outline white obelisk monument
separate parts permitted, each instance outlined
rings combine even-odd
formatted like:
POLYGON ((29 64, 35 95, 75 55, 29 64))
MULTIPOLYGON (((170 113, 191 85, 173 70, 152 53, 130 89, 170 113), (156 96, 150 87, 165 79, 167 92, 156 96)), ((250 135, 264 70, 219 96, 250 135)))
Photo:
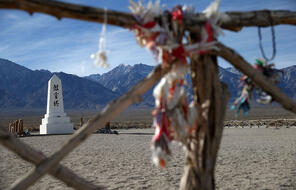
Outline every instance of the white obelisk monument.
POLYGON ((47 110, 45 115, 40 126, 40 134, 69 134, 74 132, 73 128, 73 124, 70 123, 70 119, 69 118, 64 111, 62 88, 61 80, 55 75, 54 74, 48 82, 48 86, 47 105, 47 110))

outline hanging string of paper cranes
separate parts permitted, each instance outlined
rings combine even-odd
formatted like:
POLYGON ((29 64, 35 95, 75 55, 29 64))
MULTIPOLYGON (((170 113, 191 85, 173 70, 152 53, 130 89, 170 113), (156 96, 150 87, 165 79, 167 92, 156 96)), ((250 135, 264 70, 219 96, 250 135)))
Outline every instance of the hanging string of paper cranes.
POLYGON ((91 55, 91 58, 94 59, 94 63, 95 65, 107 68, 109 67, 109 64, 107 62, 107 58, 106 41, 106 36, 107 18, 107 10, 105 7, 104 12, 104 23, 102 27, 102 30, 100 35, 99 44, 99 48, 98 52, 95 53, 91 55))
POLYGON ((217 49, 215 39, 223 32, 217 25, 217 19, 219 15, 217 12, 220 0, 217 1, 204 11, 208 19, 202 28, 200 43, 192 44, 187 44, 183 43, 183 21, 184 15, 193 13, 193 8, 184 6, 185 7, 177 6, 170 11, 167 10, 163 11, 160 6, 160 2, 158 1, 154 4, 150 1, 147 7, 144 7, 141 2, 136 3, 131 0, 131 6, 129 7, 139 24, 134 25, 132 29, 135 31, 136 39, 141 47, 145 47, 151 51, 158 62, 162 63, 164 66, 173 62, 173 61, 177 61, 186 65, 186 57, 193 53, 204 53, 208 50, 217 49))
MULTIPOLYGON (((235 100, 230 109, 232 110, 236 110, 236 113, 235 111, 236 117, 239 113, 241 109, 246 117, 247 116, 248 116, 250 108, 250 102, 252 98, 253 89, 254 90, 255 90, 257 97, 256 101, 261 104, 268 104, 272 102, 273 100, 271 96, 266 93, 260 88, 255 85, 250 78, 245 75, 242 75, 238 88, 242 88, 242 90, 240 96, 235 100)), ((274 69, 274 64, 268 64, 265 60, 257 58, 255 63, 253 67, 258 71, 268 78, 271 82, 275 84, 279 83, 281 78, 283 74, 280 70, 274 69)))
POLYGON ((153 111, 155 134, 153 138, 151 147, 153 156, 153 162, 158 165, 164 168, 171 152, 170 145, 172 141, 176 141, 186 145, 188 139, 196 127, 196 120, 197 114, 196 109, 193 103, 188 104, 187 99, 187 94, 184 87, 185 83, 185 76, 188 72, 188 64, 186 59, 191 53, 199 54, 203 54, 212 49, 217 49, 215 39, 223 32, 217 24, 218 15, 218 9, 220 1, 219 0, 210 5, 204 12, 208 20, 202 27, 201 32, 200 41, 195 44, 185 44, 183 38, 183 19, 185 14, 193 13, 193 7, 186 7, 176 6, 171 11, 167 10, 163 11, 160 6, 159 0, 154 4, 150 1, 147 7, 144 7, 141 2, 137 3, 130 1, 131 5, 130 8, 138 23, 131 28, 135 31, 136 40, 141 47, 145 47, 152 52, 156 60, 161 63, 164 68, 173 63, 171 71, 163 77, 159 83, 155 88, 153 92, 155 99, 155 110, 153 111))
MULTIPOLYGON (((257 97, 256 101, 261 104, 268 104, 272 102, 273 100, 271 96, 267 94, 260 88, 256 87, 256 86, 252 81, 250 78, 245 75, 244 75, 240 78, 240 82, 238 88, 242 88, 242 90, 239 97, 235 100, 230 109, 232 110, 236 110, 235 115, 237 116, 239 113, 241 109, 246 117, 247 116, 248 116, 250 108, 250 102, 252 98, 252 93, 254 88, 257 96, 257 97)), ((273 63, 269 64, 275 57, 276 53, 276 49, 275 34, 273 23, 270 15, 269 14, 270 18, 271 25, 272 43, 272 47, 273 49, 271 58, 268 58, 265 54, 262 44, 262 40, 261 29, 259 26, 258 28, 259 46, 262 56, 264 59, 257 58, 255 61, 254 68, 260 72, 266 77, 273 83, 275 84, 279 83, 281 78, 283 74, 281 71, 273 68, 275 66, 273 63)))
MULTIPOLYGON (((217 0, 208 6, 203 12, 208 20, 201 26, 201 30, 198 43, 193 44, 189 44, 186 38, 183 20, 186 15, 195 13, 193 7, 182 6, 177 6, 170 10, 163 10, 158 0, 153 4, 151 0, 145 8, 141 1, 137 2, 130 0, 130 9, 137 23, 130 28, 135 32, 135 37, 139 45, 146 48, 151 51, 156 61, 162 64, 163 67, 172 66, 170 72, 165 75, 154 89, 153 94, 155 101, 155 108, 153 112, 155 132, 151 145, 153 162, 162 167, 166 167, 169 156, 171 153, 170 145, 172 141, 176 141, 186 146, 190 137, 196 129, 197 121, 197 111, 193 103, 188 103, 187 98, 185 76, 188 72, 188 67, 187 58, 192 54, 204 54, 211 50, 219 50, 216 45, 218 36, 224 34, 217 22, 221 16, 223 20, 227 19, 227 15, 218 12, 220 0, 217 0)), ((255 88, 259 95, 258 102, 264 103, 268 103, 272 101, 271 97, 255 86, 247 76, 243 75, 240 80, 240 86, 242 89, 241 95, 234 103, 231 108, 237 110, 236 115, 242 109, 247 116, 250 108, 249 102, 251 98, 252 90, 255 88)), ((105 13, 105 22, 102 30, 98 52, 92 56, 97 64, 104 66, 108 66, 105 46, 105 37, 107 16, 105 13)), ((280 76, 278 71, 272 68, 274 64, 268 64, 263 60, 257 59, 256 64, 254 68, 261 72, 275 83, 279 81, 280 76)))

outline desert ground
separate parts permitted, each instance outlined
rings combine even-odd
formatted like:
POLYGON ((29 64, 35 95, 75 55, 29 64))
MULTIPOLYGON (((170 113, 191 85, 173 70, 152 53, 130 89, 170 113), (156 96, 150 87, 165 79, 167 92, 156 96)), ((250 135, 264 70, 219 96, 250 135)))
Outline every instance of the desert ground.
MULTIPOLYGON (((78 174, 93 183, 105 186, 108 189, 178 189, 183 170, 185 159, 185 154, 183 148, 176 144, 172 145, 173 153, 166 170, 164 170, 153 165, 151 159, 150 143, 154 131, 150 128, 144 128, 149 125, 150 116, 146 113, 141 115, 130 112, 126 112, 110 123, 119 130, 119 135, 107 134, 94 134, 78 147, 61 162, 72 169, 78 174), (134 126, 128 128, 129 124, 134 126), (130 129, 121 129, 125 127, 130 129), (136 128, 139 124, 141 127, 136 128)), ((216 183, 217 189, 296 189, 296 126, 291 126, 287 127, 283 125, 278 127, 272 126, 268 128, 265 126, 248 126, 245 127, 231 126, 225 127, 216 167, 216 183)), ((23 160, 2 146, 0 146, 0 189, 8 188, 16 179, 32 169, 33 165, 23 160)), ((71 135, 51 135, 49 136, 35 136, 19 138, 22 141, 28 144, 36 149, 41 150, 47 155, 49 155, 59 148, 71 135)), ((62 182, 48 175, 37 181, 37 183, 29 189, 71 189, 62 182)), ((256 120, 260 117, 266 120, 279 119, 295 119, 295 115, 284 112, 276 111, 270 114, 262 115, 262 111, 259 111, 248 119, 252 120, 256 120)), ((41 116, 34 115, 28 116, 23 116, 32 120, 24 120, 24 124, 26 125, 41 122, 35 120, 41 116)), ((71 121, 78 121, 81 116, 79 113, 71 113, 71 121)), ((11 115, 5 120, 18 118, 11 115)), ((82 117, 91 117, 91 113, 85 114, 82 117)), ((227 115, 228 122, 232 120, 231 116, 227 115)))

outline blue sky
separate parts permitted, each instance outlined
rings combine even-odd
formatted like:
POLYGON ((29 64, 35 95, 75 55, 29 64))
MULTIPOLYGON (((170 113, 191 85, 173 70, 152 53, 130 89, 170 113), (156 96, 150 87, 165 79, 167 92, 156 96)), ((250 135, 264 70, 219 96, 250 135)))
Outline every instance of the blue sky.
MULTIPOLYGON (((53 17, 36 13, 32 16, 25 12, 16 10, 8 10, 0 9, 0 58, 8 59, 33 70, 40 69, 45 69, 54 72, 64 72, 84 76, 97 73, 104 73, 120 64, 128 64, 133 65, 138 63, 142 63, 152 65, 156 64, 151 53, 144 49, 139 47, 135 41, 133 32, 113 26, 107 26, 107 33, 106 38, 108 54, 108 61, 111 67, 107 69, 96 67, 90 57, 90 55, 98 50, 98 42, 101 30, 101 24, 69 19, 58 20, 53 17)), ((257 27, 248 27, 237 33, 233 32, 225 31, 225 36, 221 36, 219 40, 238 51, 245 59, 252 63, 255 58, 261 56, 258 43, 257 27)), ((274 61, 277 68, 281 68, 293 65, 296 65, 296 26, 281 25, 275 27, 277 50, 277 55, 274 61)), ((221 0, 220 11, 241 11, 266 9, 279 10, 289 10, 296 11, 296 0, 221 0)), ((66 0, 69 2, 123 11, 128 11, 128 0, 66 0)), ((194 5, 196 11, 200 12, 208 6, 211 2, 210 0, 186 0, 182 1, 172 0, 162 0, 161 2, 171 9, 174 5, 181 4, 194 5)), ((263 28, 263 43, 267 55, 270 56, 272 52, 271 32, 269 28, 263 28)), ((229 64, 219 58, 219 65, 223 67, 229 67, 229 64)))

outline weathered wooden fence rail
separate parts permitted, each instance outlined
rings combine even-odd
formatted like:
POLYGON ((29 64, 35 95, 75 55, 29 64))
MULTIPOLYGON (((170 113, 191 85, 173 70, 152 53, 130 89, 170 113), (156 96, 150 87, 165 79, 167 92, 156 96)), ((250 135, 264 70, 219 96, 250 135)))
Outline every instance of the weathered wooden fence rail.
MULTIPOLYGON (((217 55, 222 57, 228 61, 239 70, 249 76, 260 87, 267 92, 286 109, 296 113, 296 104, 276 87, 272 84, 260 73, 256 71, 237 53, 233 50, 220 43, 218 45, 219 50, 209 52, 213 55, 205 55, 201 56, 193 55, 191 58, 191 69, 194 97, 198 112, 198 127, 193 137, 192 141, 188 144, 186 160, 185 172, 181 182, 181 189, 215 189, 214 177, 215 165, 223 130, 224 117, 228 95, 226 87, 218 80, 217 59, 217 55)), ((18 180, 12 185, 11 189, 26 189, 41 177, 48 172, 54 176, 60 179, 70 186, 77 189, 101 189, 102 187, 93 185, 76 175, 70 170, 58 163, 76 147, 80 144, 93 132, 97 129, 104 127, 105 123, 113 118, 128 106, 141 100, 141 95, 151 88, 154 84, 160 80, 162 76, 170 70, 170 68, 162 68, 159 65, 156 69, 127 93, 111 103, 100 113, 86 123, 57 151, 48 157, 16 139, 0 128, 0 142, 5 146, 16 153, 24 159, 35 164, 37 166, 27 174, 18 180)), ((104 9, 56 1, 34 0, 0 0, 0 8, 24 10, 31 14, 38 12, 54 16, 59 19, 66 18, 70 18, 100 23, 104 22, 104 9)), ((266 26, 282 24, 296 25, 296 12, 288 11, 274 11, 265 10, 261 11, 237 12, 225 12, 218 22, 223 29, 238 31, 243 27, 256 26, 266 26)), ((108 10, 108 24, 119 26, 125 28, 129 28, 136 24, 136 20, 132 14, 116 11, 108 10)), ((205 23, 207 19, 203 13, 192 14, 184 15, 184 28, 192 35, 200 33, 200 25, 205 23)))

